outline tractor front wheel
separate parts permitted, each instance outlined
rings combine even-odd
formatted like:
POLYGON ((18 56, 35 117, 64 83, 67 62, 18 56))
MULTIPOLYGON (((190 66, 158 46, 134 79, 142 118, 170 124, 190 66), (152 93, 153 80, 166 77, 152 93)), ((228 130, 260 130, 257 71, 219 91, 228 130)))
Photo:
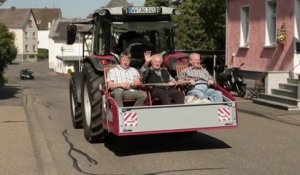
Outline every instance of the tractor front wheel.
POLYGON ((75 84, 72 79, 70 79, 69 94, 70 98, 70 102, 71 114, 73 127, 77 129, 83 127, 82 122, 82 116, 81 105, 78 101, 76 90, 76 88, 75 84))
POLYGON ((98 75, 93 68, 90 63, 84 63, 83 70, 83 76, 81 90, 83 119, 84 135, 87 141, 92 142, 90 143, 97 142, 98 142, 104 139, 105 131, 103 127, 103 121, 101 107, 102 102, 101 99, 101 94, 99 90, 99 85, 104 85, 104 80, 103 75, 98 75))

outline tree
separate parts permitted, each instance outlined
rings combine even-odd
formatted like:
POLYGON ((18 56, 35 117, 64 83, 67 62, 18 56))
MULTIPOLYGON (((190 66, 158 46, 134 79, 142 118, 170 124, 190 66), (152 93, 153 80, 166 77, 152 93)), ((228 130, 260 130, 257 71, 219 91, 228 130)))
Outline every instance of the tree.
POLYGON ((0 0, 0 7, 5 1, 7 0, 0 0))
POLYGON ((145 6, 167 6, 176 5, 180 4, 182 0, 146 0, 145 2, 145 6))
POLYGON ((16 46, 14 44, 14 39, 15 37, 13 33, 9 32, 5 25, 4 26, 1 22, 0 25, 0 84, 4 82, 4 78, 3 77, 4 71, 7 66, 7 64, 11 63, 13 59, 15 59, 17 52, 16 46))
POLYGON ((145 2, 145 6, 169 6, 170 5, 169 0, 146 0, 145 2))
POLYGON ((225 50, 225 22, 226 2, 218 0, 186 0, 182 1, 178 0, 167 1, 151 0, 146 0, 145 4, 150 6, 171 5, 175 6, 180 11, 180 15, 174 17, 174 21, 177 26, 175 40, 176 48, 191 50, 199 49, 206 50, 225 50))

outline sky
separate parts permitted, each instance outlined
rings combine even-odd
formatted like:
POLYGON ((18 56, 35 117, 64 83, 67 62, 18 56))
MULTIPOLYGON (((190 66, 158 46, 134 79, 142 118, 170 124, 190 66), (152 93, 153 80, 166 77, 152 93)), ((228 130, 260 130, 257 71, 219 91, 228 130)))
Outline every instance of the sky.
MULTIPOLYGON (((13 6, 17 8, 42 8, 46 7, 51 8, 60 8, 62 12, 62 16, 66 18, 86 18, 90 13, 94 12, 94 10, 106 5, 110 0, 8 0, 0 7, 3 8, 9 8, 13 6)), ((135 6, 143 6, 145 0, 126 0, 132 4, 133 2, 135 6)))

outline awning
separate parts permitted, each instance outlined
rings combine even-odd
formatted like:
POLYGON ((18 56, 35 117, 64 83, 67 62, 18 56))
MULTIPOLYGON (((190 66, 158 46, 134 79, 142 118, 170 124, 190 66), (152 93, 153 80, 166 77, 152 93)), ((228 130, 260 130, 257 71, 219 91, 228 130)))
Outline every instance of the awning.
POLYGON ((69 61, 78 61, 82 59, 82 56, 56 56, 56 58, 66 62, 69 61))

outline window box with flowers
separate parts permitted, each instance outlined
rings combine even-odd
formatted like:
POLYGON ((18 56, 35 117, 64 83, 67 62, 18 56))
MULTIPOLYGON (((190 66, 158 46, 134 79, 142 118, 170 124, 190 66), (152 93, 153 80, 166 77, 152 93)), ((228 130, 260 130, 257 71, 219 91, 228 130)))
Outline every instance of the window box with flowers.
POLYGON ((276 37, 276 41, 279 43, 284 43, 286 40, 287 31, 286 30, 285 24, 283 24, 279 30, 277 32, 276 37))

